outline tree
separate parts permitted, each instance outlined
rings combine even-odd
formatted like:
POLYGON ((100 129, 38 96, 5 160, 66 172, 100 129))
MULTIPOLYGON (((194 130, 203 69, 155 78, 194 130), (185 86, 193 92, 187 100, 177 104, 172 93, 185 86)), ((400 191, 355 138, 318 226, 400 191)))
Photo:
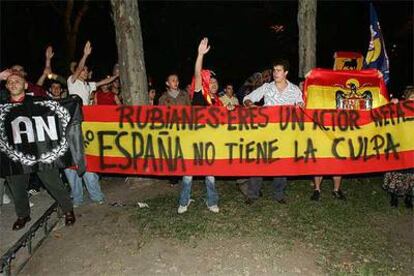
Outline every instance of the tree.
POLYGON ((81 22, 89 7, 89 0, 77 1, 77 3, 82 4, 76 11, 75 6, 74 8, 75 2, 74 0, 67 0, 66 5, 62 11, 61 6, 57 7, 53 1, 49 1, 49 2, 59 16, 63 17, 65 34, 66 42, 66 63, 68 64, 74 60, 75 53, 77 44, 77 39, 81 22))
POLYGON ((74 59, 75 52, 76 50, 77 38, 81 21, 88 9, 88 0, 84 0, 82 7, 78 10, 75 16, 73 23, 72 22, 72 16, 73 10, 74 0, 68 0, 67 3, 64 15, 65 29, 66 38, 68 45, 67 52, 69 61, 75 60, 74 59))
POLYGON ((149 104, 147 89, 147 79, 144 58, 143 42, 142 37, 138 5, 138 1, 126 0, 111 0, 113 14, 113 18, 116 34, 116 39, 118 50, 118 57, 120 68, 120 75, 123 97, 126 104, 135 105, 149 104))
POLYGON ((316 66, 316 26, 317 4, 317 0, 298 0, 298 17, 297 17, 299 32, 299 65, 298 76, 302 78, 304 77, 306 73, 316 66))

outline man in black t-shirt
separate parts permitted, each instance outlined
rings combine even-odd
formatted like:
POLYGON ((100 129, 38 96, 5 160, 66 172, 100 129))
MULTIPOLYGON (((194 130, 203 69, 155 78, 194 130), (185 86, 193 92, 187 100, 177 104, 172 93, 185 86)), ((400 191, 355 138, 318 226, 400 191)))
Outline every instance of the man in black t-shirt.
MULTIPOLYGON (((218 84, 217 79, 211 77, 208 87, 208 91, 203 91, 202 80, 202 67, 204 55, 209 51, 210 47, 208 44, 208 39, 204 38, 200 43, 198 49, 198 54, 195 65, 195 79, 194 94, 192 100, 192 105, 199 105, 203 106, 218 105, 220 104, 218 96, 216 96, 218 89, 218 84)), ((190 204, 193 200, 191 198, 192 176, 183 176, 182 185, 182 189, 180 195, 178 213, 181 214, 187 211, 190 204)), ((210 211, 215 213, 219 213, 218 200, 218 194, 215 185, 215 176, 206 176, 205 181, 207 192, 207 206, 210 211)))

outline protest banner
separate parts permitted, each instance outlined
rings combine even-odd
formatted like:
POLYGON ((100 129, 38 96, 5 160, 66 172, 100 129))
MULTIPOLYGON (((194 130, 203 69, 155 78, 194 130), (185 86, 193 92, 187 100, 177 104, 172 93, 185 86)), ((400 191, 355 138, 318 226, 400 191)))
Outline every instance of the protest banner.
POLYGON ((395 104, 389 104, 367 111, 326 109, 304 109, 293 106, 267 107, 251 109, 239 108, 233 111, 229 111, 221 107, 198 107, 104 106, 84 107, 84 117, 83 129, 88 170, 99 172, 146 175, 205 175, 228 176, 253 176, 349 174, 377 172, 409 168, 414 167, 414 140, 408 135, 414 128, 414 104, 411 100, 395 104))

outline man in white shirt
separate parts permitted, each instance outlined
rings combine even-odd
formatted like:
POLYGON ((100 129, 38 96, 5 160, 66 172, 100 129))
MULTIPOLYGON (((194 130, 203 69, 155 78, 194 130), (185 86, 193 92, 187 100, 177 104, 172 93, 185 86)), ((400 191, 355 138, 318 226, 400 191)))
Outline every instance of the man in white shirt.
POLYGON ((114 80, 118 78, 118 74, 113 76, 102 80, 98 82, 87 82, 89 74, 88 67, 85 65, 87 57, 91 54, 92 48, 89 40, 85 45, 84 50, 84 54, 77 67, 74 73, 68 78, 67 83, 69 94, 75 94, 81 97, 83 105, 90 105, 91 93, 97 89, 97 87, 113 82, 114 80))
MULTIPOLYGON (((273 71, 273 82, 264 84, 243 98, 243 104, 247 107, 251 108, 256 107, 255 102, 259 102, 264 97, 264 106, 296 105, 303 107, 304 103, 301 90, 298 87, 287 80, 287 76, 289 68, 289 63, 285 60, 278 60, 274 62, 272 67, 273 71)), ((287 184, 287 177, 274 177, 272 182, 273 190, 273 199, 282 204, 286 204, 284 193, 284 190, 287 184)), ((261 194, 260 190, 263 179, 262 177, 251 177, 248 184, 247 197, 246 204, 252 204, 261 194)))
POLYGON ((227 83, 224 90, 225 94, 224 95, 220 97, 220 101, 222 102, 224 106, 228 107, 228 109, 232 110, 237 106, 239 106, 239 102, 237 98, 234 94, 234 91, 233 86, 231 83, 227 83))
MULTIPOLYGON (((84 53, 75 71, 67 80, 67 84, 70 95, 75 94, 81 97, 83 105, 91 105, 91 93, 96 90, 97 87, 113 82, 119 76, 116 75, 97 82, 87 82, 89 72, 87 67, 85 64, 87 58, 93 50, 89 41, 85 44, 84 53)), ((82 178, 78 176, 75 170, 68 168, 64 171, 71 187, 71 195, 73 202, 75 208, 83 203, 83 188, 82 179, 84 181, 92 201, 102 204, 104 200, 104 196, 101 190, 99 182, 99 177, 96 173, 88 172, 85 173, 82 178)))
POLYGON ((294 105, 304 106, 303 98, 302 97, 302 93, 298 86, 295 85, 287 80, 288 69, 288 65, 287 61, 280 60, 282 61, 275 62, 273 66, 273 77, 274 81, 270 83, 266 83, 249 94, 243 98, 243 102, 245 106, 250 107, 255 106, 253 102, 258 102, 264 97, 264 106, 294 105), (279 63, 285 63, 283 64, 277 64, 279 63))

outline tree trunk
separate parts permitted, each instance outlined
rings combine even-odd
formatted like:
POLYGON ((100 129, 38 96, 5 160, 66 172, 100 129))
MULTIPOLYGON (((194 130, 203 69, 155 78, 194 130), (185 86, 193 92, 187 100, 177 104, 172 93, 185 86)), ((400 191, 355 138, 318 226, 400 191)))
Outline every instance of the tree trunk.
POLYGON ((67 49, 66 64, 70 64, 73 61, 75 61, 75 57, 77 38, 77 33, 70 33, 66 35, 66 39, 67 43, 66 45, 67 49))
POLYGON ((116 32, 116 39, 118 50, 118 57, 120 68, 120 77, 122 90, 122 94, 125 104, 134 105, 144 105, 149 103, 147 88, 147 79, 145 66, 143 44, 138 6, 138 0, 111 0, 113 15, 113 19, 116 32))
POLYGON ((298 14, 297 21, 298 19, 299 37, 299 67, 298 76, 302 78, 304 77, 306 73, 316 66, 316 26, 317 4, 317 0, 298 0, 298 14))
POLYGON ((66 39, 66 60, 68 65, 70 62, 74 61, 75 54, 76 50, 77 38, 81 22, 89 7, 88 2, 90 0, 84 0, 82 7, 77 11, 73 24, 72 19, 74 7, 74 0, 67 0, 65 10, 63 14, 66 39))

